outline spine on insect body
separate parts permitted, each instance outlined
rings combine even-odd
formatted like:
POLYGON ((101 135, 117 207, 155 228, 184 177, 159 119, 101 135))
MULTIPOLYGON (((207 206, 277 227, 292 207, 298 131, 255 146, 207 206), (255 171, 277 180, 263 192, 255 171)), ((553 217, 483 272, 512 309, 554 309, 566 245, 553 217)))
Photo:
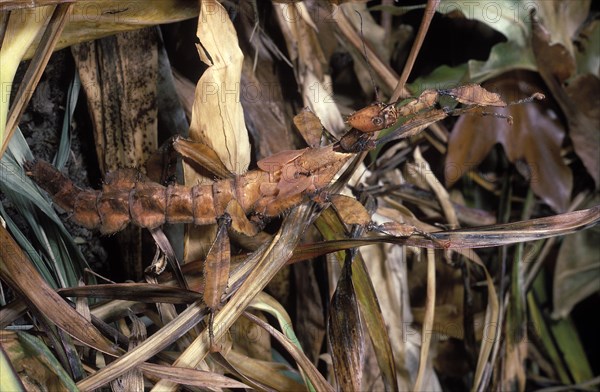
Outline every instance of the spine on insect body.
POLYGON ((212 224, 225 211, 219 206, 225 206, 234 196, 233 180, 223 180, 211 185, 184 186, 180 185, 163 186, 148 180, 140 173, 132 169, 122 169, 107 175, 102 190, 83 189, 78 187, 68 178, 48 163, 43 161, 36 161, 25 164, 28 173, 52 198, 55 203, 69 214, 74 222, 89 229, 97 229, 104 234, 114 233, 123 229, 127 224, 132 223, 138 226, 151 229, 167 223, 192 223, 198 225, 212 224))

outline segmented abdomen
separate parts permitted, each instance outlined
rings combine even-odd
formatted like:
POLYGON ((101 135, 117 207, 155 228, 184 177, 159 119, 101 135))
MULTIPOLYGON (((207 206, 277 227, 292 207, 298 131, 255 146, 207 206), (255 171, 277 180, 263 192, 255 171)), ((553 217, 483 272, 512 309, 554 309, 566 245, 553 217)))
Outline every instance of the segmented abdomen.
POLYGON ((48 163, 43 161, 36 161, 25 164, 28 173, 52 198, 55 203, 71 215, 71 219, 80 225, 90 229, 98 229, 104 234, 114 233, 123 229, 130 222, 141 227, 153 229, 166 223, 193 223, 197 225, 213 224, 223 211, 215 206, 215 193, 219 205, 226 205, 233 197, 232 181, 220 181, 211 185, 200 185, 189 187, 178 185, 163 186, 148 180, 140 173, 131 169, 120 170, 108 175, 101 191, 79 188, 68 178, 48 163))

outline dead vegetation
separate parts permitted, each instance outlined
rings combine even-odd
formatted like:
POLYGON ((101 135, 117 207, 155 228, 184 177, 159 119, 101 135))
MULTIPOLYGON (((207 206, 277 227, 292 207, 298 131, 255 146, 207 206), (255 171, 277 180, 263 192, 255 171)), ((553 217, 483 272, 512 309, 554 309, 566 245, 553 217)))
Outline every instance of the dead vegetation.
POLYGON ((516 1, 472 2, 432 0, 401 6, 393 2, 233 2, 168 0, 154 4, 75 1, 8 2, 2 6, 0 65, 3 86, 13 86, 0 108, 2 218, 6 224, 0 230, 2 357, 1 390, 90 390, 103 387, 118 390, 232 389, 285 390, 461 390, 590 389, 600 384, 597 353, 587 346, 594 339, 584 325, 598 304, 599 136, 600 32, 597 7, 588 1, 516 1), (47 157, 33 156, 36 106, 46 81, 43 73, 53 52, 63 48, 73 59, 73 80, 62 102, 49 98, 64 109, 64 126, 47 157), (104 272, 120 264, 125 275, 102 277, 91 272, 81 251, 91 240, 70 236, 65 220, 107 233, 118 246, 104 272), (75 184, 61 173, 66 167, 71 175, 84 169, 101 171, 104 184, 75 184), (75 154, 78 136, 93 133, 93 159, 75 154), (461 33, 473 41, 453 42, 461 33), (53 159, 52 166, 35 159, 53 159))

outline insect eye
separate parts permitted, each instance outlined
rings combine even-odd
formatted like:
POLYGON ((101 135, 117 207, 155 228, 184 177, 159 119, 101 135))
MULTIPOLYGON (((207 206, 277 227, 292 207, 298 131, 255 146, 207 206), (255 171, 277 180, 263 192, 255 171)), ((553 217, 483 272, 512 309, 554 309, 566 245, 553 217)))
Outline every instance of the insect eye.
POLYGON ((373 117, 372 122, 373 124, 378 126, 383 124, 384 120, 381 116, 375 116, 377 117, 373 117))

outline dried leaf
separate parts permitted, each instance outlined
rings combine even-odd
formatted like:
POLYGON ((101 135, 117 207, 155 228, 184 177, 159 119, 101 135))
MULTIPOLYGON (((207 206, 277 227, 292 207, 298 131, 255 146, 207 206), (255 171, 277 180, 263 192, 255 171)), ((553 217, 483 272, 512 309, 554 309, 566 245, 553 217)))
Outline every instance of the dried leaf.
POLYGON ((594 180, 597 188, 600 187, 600 156, 598 152, 600 151, 600 133, 597 126, 600 124, 600 80, 597 76, 590 74, 583 74, 571 79, 565 91, 577 109, 579 114, 576 118, 569 118, 570 131, 569 135, 573 144, 575 151, 594 180))
MULTIPOLYGON (((139 3, 133 2, 126 5, 117 3, 111 0, 84 0, 74 2, 74 7, 55 50, 59 50, 75 44, 100 38, 120 32, 140 29, 140 28, 179 21, 191 18, 198 14, 198 3, 182 0, 155 0, 139 3)), ((36 40, 27 51, 25 58, 31 58, 40 38, 39 35, 36 40)), ((27 3, 19 1, 20 5, 29 8, 34 3, 27 3)), ((48 3, 51 1, 35 1, 39 4, 48 3)), ((62 0, 54 3, 65 3, 62 0)), ((47 15, 47 9, 42 14, 47 15)), ((35 10, 41 9, 36 6, 35 10)))
POLYGON ((201 77, 197 84, 189 135, 192 140, 203 142, 215 150, 228 169, 235 173, 242 173, 247 169, 250 159, 250 148, 248 136, 244 121, 243 110, 239 99, 240 93, 238 88, 241 77, 243 61, 243 54, 238 45, 237 34, 230 20, 226 9, 215 0, 201 2, 201 13, 199 18, 197 35, 200 43, 197 47, 200 58, 208 67, 201 77))
POLYGON ((234 21, 240 42, 240 46, 245 54, 241 82, 241 102, 244 109, 247 127, 253 138, 261 141, 253 146, 256 152, 256 158, 261 159, 283 150, 295 149, 295 132, 291 132, 291 119, 294 113, 293 101, 283 98, 289 87, 286 83, 281 83, 281 73, 286 72, 279 66, 283 61, 291 65, 278 46, 269 35, 263 26, 257 24, 255 2, 238 2, 238 12, 234 21))
POLYGON ((8 233, 6 229, 0 226, 0 267, 0 277, 16 291, 22 294, 33 309, 41 313, 51 321, 59 328, 83 343, 100 351, 113 355, 117 353, 110 343, 91 323, 78 313, 55 292, 41 277, 21 249, 8 233))
POLYGON ((546 83, 566 117, 574 147, 587 169, 594 179, 596 186, 600 188, 600 170, 598 166, 598 156, 597 151, 600 146, 600 135, 597 131, 600 114, 598 107, 599 99, 597 87, 600 83, 594 75, 579 75, 571 80, 571 85, 567 88, 563 82, 574 74, 576 69, 575 58, 562 43, 551 44, 551 34, 542 23, 534 19, 532 35, 532 48, 536 58, 540 74, 546 83))
POLYGON ((357 225, 365 226, 371 222, 371 216, 363 205, 353 197, 342 195, 331 195, 330 198, 333 205, 338 215, 343 222, 348 225, 358 224, 357 225))
POLYGON ((2 391, 24 391, 51 390, 77 390, 71 376, 66 372, 61 364, 50 350, 46 342, 39 338, 23 331, 17 332, 13 331, 3 330, 0 334, 0 341, 2 345, 2 351, 0 355, 2 367, 2 391))
POLYGON ((558 44, 566 49, 570 56, 573 57, 575 49, 572 41, 583 22, 588 18, 592 1, 590 0, 571 1, 553 0, 544 0, 536 4, 536 11, 543 24, 549 30, 549 42, 551 45, 558 44))
POLYGON ((145 372, 153 376, 166 379, 179 384, 196 386, 208 389, 233 388, 249 388, 249 386, 230 378, 217 373, 188 368, 184 368, 146 363, 139 367, 145 372))
POLYGON ((158 66, 157 37, 156 27, 120 34, 100 40, 73 46, 72 50, 86 96, 93 123, 98 158, 103 174, 124 167, 133 168, 141 167, 153 152, 158 149, 157 134, 157 107, 156 103, 158 66), (146 71, 139 72, 140 68, 146 71))
POLYGON ((297 128, 300 132, 307 144, 311 147, 318 147, 320 144, 321 138, 323 131, 323 126, 319 118, 306 106, 301 112, 294 117, 293 121, 297 128))
MULTIPOLYGON (((446 183, 449 187, 475 166, 479 164, 497 142, 502 144, 509 160, 514 163, 524 159, 527 164, 531 186, 534 192, 556 211, 565 211, 570 197, 573 179, 571 171, 563 161, 560 151, 565 132, 559 121, 548 115, 548 110, 539 103, 534 102, 494 110, 498 113, 512 116, 514 120, 512 127, 505 121, 500 121, 494 117, 464 116, 458 120, 450 136, 448 152, 446 159, 446 183), (452 178, 447 175, 454 172, 452 178)), ((540 90, 535 81, 523 74, 508 74, 490 85, 493 90, 512 100, 529 96, 540 90), (517 94, 516 98, 510 94, 517 94)))
POLYGON ((345 391, 355 391, 362 390, 361 385, 363 363, 364 341, 358 304, 352 281, 351 262, 347 259, 331 302, 328 327, 328 337, 333 363, 334 372, 338 385, 338 390, 345 391))
MULTIPOLYGON (((197 83, 189 133, 190 139, 201 142, 212 148, 229 171, 238 174, 245 172, 249 166, 251 149, 245 124, 239 89, 243 64, 243 54, 238 44, 237 34, 226 10, 220 3, 214 0, 201 1, 201 10, 198 22, 197 36, 200 42, 197 47, 200 58, 208 67, 197 83)), ((188 261, 201 257, 207 251, 206 246, 214 237, 214 230, 199 229, 191 226, 187 231, 184 253, 184 259, 188 261)), ((184 164, 185 184, 194 185, 203 180, 190 166, 184 164)))

